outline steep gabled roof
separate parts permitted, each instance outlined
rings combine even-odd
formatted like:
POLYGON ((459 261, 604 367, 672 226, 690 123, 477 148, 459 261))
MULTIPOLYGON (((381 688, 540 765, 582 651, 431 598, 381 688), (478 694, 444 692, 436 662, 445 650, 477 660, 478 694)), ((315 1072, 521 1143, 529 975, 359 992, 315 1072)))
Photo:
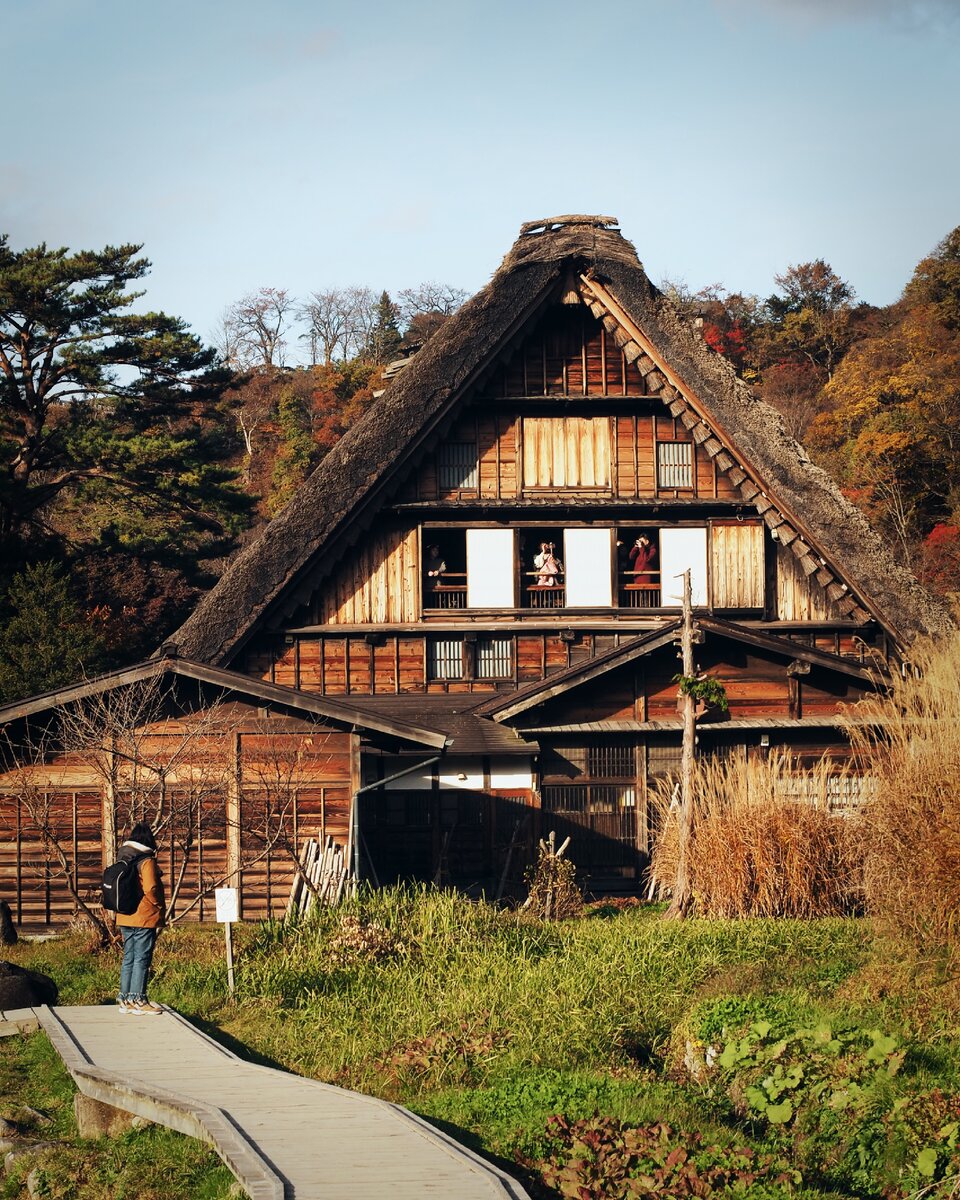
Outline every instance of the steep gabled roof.
POLYGON ((947 610, 925 592, 833 482, 786 432, 779 414, 757 398, 728 362, 708 349, 699 331, 650 283, 632 245, 622 237, 612 218, 571 216, 527 224, 490 283, 450 318, 404 371, 394 379, 369 413, 331 450, 287 507, 239 554, 173 639, 187 657, 215 663, 228 663, 273 606, 306 600, 307 575, 325 559, 332 561, 359 534, 396 483, 398 472, 419 453, 459 400, 550 298, 575 291, 608 328, 673 414, 682 421, 765 520, 841 610, 863 620, 870 614, 900 639, 945 631, 951 624, 947 610))
POLYGON ((72 686, 11 703, 0 708, 0 726, 116 689, 164 676, 181 677, 219 689, 226 696, 240 696, 259 705, 274 707, 297 715, 319 717, 343 729, 364 731, 396 741, 441 749, 448 740, 443 732, 424 728, 391 715, 362 711, 349 704, 260 680, 242 674, 177 657, 152 659, 101 675, 72 686))

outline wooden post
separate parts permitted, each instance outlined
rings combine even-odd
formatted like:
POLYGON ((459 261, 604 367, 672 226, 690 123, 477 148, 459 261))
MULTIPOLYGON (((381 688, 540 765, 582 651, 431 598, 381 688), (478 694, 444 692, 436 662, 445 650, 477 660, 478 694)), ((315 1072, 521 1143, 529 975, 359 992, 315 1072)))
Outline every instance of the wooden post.
MULTIPOLYGON (((694 696, 682 691, 683 715, 680 810, 678 816, 678 850, 677 873, 673 888, 673 899, 665 916, 672 919, 684 918, 689 908, 691 899, 691 889, 689 877, 689 854, 693 833, 693 773, 696 738, 694 696)), ((693 630, 691 574, 688 568, 683 577, 682 631, 681 636, 682 674, 688 678, 694 677, 693 630)))

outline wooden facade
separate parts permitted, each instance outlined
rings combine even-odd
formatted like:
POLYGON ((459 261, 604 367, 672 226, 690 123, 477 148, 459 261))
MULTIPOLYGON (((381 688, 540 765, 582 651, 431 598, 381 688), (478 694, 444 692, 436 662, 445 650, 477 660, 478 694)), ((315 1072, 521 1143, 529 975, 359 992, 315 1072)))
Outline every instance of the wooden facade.
MULTIPOLYGON (((788 748, 799 760, 847 754, 838 714, 902 667, 911 637, 940 628, 945 619, 765 407, 649 284, 631 246, 601 218, 567 218, 526 230, 496 276, 392 381, 374 411, 333 450, 290 505, 234 564, 174 639, 184 671, 222 673, 221 686, 255 691, 278 715, 265 724, 260 710, 222 736, 234 757, 233 782, 195 817, 198 852, 188 866, 167 851, 191 916, 208 916, 208 881, 231 870, 241 883, 248 917, 281 910, 290 878, 289 852, 255 856, 257 831, 272 803, 265 762, 297 762, 296 803, 288 809, 289 845, 327 834, 346 845, 352 809, 358 828, 350 843, 363 875, 379 883, 413 877, 495 893, 510 883, 542 831, 571 834, 571 855, 593 888, 640 886, 650 840, 649 792, 678 768, 680 737, 676 682, 681 575, 690 571, 699 636, 696 668, 724 683, 730 712, 699 731, 703 754, 788 748), (629 551, 641 537, 653 547, 653 558, 638 571, 629 551)), ((120 814, 77 768, 56 785, 57 820, 69 834, 72 869, 95 883, 120 814)), ((9 792, 0 878, 26 920, 64 920, 71 906, 49 883, 9 792)))

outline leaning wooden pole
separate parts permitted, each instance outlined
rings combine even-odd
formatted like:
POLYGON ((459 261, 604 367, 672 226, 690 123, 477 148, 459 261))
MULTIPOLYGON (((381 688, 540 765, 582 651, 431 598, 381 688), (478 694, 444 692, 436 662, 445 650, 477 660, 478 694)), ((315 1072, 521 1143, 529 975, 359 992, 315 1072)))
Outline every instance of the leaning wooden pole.
MULTIPOLYGON (((682 739, 680 804, 678 816, 678 842, 677 871, 673 889, 672 902, 665 916, 675 919, 686 917, 692 896, 689 872, 690 847, 693 835, 694 812, 693 797, 693 775, 696 740, 695 699, 688 691, 681 691, 683 728, 682 739)), ((681 635, 682 674, 689 680, 695 675, 691 574, 688 569, 683 576, 682 628, 681 635)))

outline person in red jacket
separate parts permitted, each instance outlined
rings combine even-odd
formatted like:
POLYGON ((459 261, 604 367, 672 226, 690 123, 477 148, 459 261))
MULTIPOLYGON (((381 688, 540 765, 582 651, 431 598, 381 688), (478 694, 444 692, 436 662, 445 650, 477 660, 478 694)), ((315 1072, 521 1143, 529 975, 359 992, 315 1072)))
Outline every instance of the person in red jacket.
POLYGON ((631 572, 636 575, 656 573, 656 548, 646 535, 640 535, 630 549, 628 556, 631 572))
POLYGON ((118 859, 128 858, 136 861, 143 895, 136 911, 130 914, 117 913, 116 923, 123 937, 123 953, 118 1001, 120 1013, 135 1015, 159 1015, 163 1010, 147 999, 147 981, 157 937, 165 922, 165 903, 162 879, 155 857, 156 843, 152 830, 146 822, 134 825, 129 837, 121 846, 118 859))

